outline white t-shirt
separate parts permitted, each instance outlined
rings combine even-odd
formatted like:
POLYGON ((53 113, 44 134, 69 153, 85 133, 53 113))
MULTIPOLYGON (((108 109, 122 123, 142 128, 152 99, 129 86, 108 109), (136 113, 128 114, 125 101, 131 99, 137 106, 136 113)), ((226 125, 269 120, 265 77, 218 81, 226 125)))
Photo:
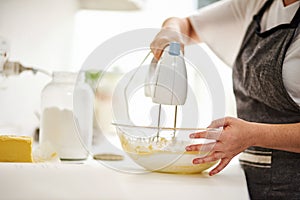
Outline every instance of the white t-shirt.
MULTIPOLYGON (((230 66, 232 66, 241 44, 242 40, 247 29, 254 16, 260 9, 267 0, 224 0, 201 9, 197 11, 194 15, 190 16, 190 20, 193 27, 201 40, 207 44, 224 62, 230 66)), ((282 73, 283 81, 287 91, 293 100, 300 106, 300 34, 297 34, 287 52, 284 60, 282 73)), ((285 7, 282 0, 274 0, 270 8, 265 12, 261 22, 262 31, 267 30, 282 23, 290 23, 300 5, 300 1, 298 1, 285 7)))

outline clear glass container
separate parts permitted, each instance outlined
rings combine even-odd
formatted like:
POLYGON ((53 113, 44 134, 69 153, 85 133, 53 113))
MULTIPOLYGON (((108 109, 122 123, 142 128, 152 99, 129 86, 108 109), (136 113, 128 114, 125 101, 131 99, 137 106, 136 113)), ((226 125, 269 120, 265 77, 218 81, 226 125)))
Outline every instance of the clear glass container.
POLYGON ((85 83, 85 77, 83 72, 79 73, 63 72, 54 72, 52 81, 43 89, 41 97, 41 107, 42 113, 40 131, 40 145, 50 145, 57 152, 60 159, 67 160, 80 160, 85 159, 88 157, 92 142, 93 124, 93 92, 89 85, 85 83))
POLYGON ((112 123, 115 125, 121 144, 122 148, 131 159, 137 164, 149 171, 163 172, 166 173, 191 174, 200 173, 215 165, 217 162, 212 162, 197 164, 193 164, 193 159, 205 157, 210 153, 213 146, 211 148, 203 147, 196 151, 186 151, 186 147, 190 145, 213 143, 216 141, 212 139, 200 138, 190 139, 189 134, 197 132, 204 132, 216 135, 221 133, 222 129, 210 128, 182 128, 166 127, 144 126, 127 125, 112 123))

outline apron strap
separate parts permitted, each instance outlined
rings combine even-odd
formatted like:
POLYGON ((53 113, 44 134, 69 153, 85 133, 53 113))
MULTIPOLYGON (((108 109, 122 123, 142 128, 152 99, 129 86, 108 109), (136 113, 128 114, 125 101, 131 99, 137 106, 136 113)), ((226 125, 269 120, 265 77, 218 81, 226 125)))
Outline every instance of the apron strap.
POLYGON ((300 22, 300 5, 296 13, 291 22, 292 23, 290 23, 293 28, 297 28, 300 22))
POLYGON ((253 16, 253 21, 255 21, 257 25, 256 32, 259 33, 260 33, 261 29, 260 23, 263 15, 264 13, 270 6, 273 2, 273 0, 269 0, 267 1, 266 1, 262 8, 261 8, 257 14, 253 16))
POLYGON ((257 21, 255 22, 260 22, 262 17, 264 13, 270 6, 273 2, 273 0, 268 0, 268 2, 267 0, 263 6, 255 16, 254 14, 253 20, 257 21))

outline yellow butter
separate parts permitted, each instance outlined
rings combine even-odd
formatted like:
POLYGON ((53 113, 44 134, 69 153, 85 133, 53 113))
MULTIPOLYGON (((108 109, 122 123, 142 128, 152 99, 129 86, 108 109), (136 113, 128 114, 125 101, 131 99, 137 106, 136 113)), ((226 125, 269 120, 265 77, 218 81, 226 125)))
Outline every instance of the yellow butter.
POLYGON ((31 162, 33 161, 32 156, 32 138, 27 136, 14 136, 0 135, 0 162, 31 162))

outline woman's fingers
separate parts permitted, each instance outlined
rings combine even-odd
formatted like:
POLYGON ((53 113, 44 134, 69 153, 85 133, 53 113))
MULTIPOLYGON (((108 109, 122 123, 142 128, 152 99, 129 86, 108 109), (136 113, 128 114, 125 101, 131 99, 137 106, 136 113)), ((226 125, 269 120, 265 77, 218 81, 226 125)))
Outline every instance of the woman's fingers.
POLYGON ((209 172, 209 175, 212 176, 220 172, 221 171, 228 165, 232 158, 223 157, 225 156, 225 153, 223 152, 215 152, 210 155, 203 158, 197 158, 193 160, 193 164, 201 164, 210 162, 214 162, 220 160, 221 160, 217 166, 209 172))
POLYGON ((201 132, 199 132, 193 133, 188 136, 191 138, 206 138, 207 132, 205 131, 201 132))
POLYGON ((222 159, 224 156, 225 155, 224 152, 213 152, 213 153, 203 158, 196 158, 193 160, 193 164, 200 164, 205 163, 212 162, 222 159))
POLYGON ((161 56, 165 47, 169 44, 170 41, 166 38, 162 37, 163 38, 159 38, 153 41, 150 45, 151 50, 156 60, 160 60, 159 59, 161 56))
POLYGON ((221 159, 220 163, 213 169, 209 172, 209 175, 212 176, 218 173, 224 169, 229 163, 229 162, 232 160, 228 158, 224 158, 222 159, 221 159))
POLYGON ((218 119, 211 122, 211 124, 207 127, 210 128, 215 128, 224 127, 225 126, 226 118, 220 118, 222 119, 218 119))
POLYGON ((219 137, 222 131, 221 130, 217 131, 215 130, 211 130, 213 131, 204 131, 190 134, 190 138, 201 138, 212 139, 217 140, 219 137))
POLYGON ((215 128, 224 127, 229 123, 230 119, 230 117, 224 117, 226 118, 222 118, 215 120, 214 119, 208 127, 209 128, 215 128))
POLYGON ((220 145, 220 143, 212 142, 213 143, 202 144, 198 144, 190 145, 186 147, 186 151, 194 151, 205 152, 209 152, 213 150, 214 151, 218 151, 220 148, 221 143, 220 145))
POLYGON ((237 120, 235 118, 231 117, 224 117, 226 118, 222 118, 212 121, 211 124, 207 127, 210 128, 216 128, 225 127, 232 123, 233 120, 237 120))
POLYGON ((170 43, 171 42, 176 42, 180 43, 180 46, 182 53, 184 49, 184 45, 183 38, 184 38, 183 34, 177 31, 171 29, 163 28, 155 37, 151 44, 150 43, 150 48, 153 54, 157 61, 161 56, 163 51, 170 43))

